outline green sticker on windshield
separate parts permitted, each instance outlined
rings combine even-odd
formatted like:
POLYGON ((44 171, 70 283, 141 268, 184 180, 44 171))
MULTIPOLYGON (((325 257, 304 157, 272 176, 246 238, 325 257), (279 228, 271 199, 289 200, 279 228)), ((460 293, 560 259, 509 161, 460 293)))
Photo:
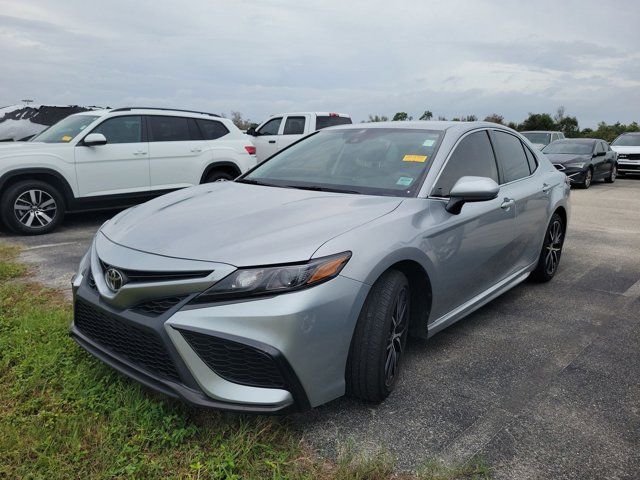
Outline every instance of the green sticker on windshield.
POLYGON ((396 183, 398 185, 405 186, 409 186, 413 182, 413 178, 409 177, 400 177, 396 183))
POLYGON ((435 144, 435 140, 431 139, 426 139, 423 143, 422 145, 426 147, 431 147, 435 144))

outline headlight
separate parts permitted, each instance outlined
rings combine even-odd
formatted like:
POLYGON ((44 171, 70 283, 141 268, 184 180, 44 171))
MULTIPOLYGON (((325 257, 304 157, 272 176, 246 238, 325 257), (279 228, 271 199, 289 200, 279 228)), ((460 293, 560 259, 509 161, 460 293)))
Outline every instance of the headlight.
POLYGON ((568 167, 583 168, 585 164, 584 162, 582 163, 570 163, 566 165, 568 167))
POLYGON ((240 298, 275 294, 312 287, 336 277, 351 257, 351 251, 316 259, 303 264, 275 266, 252 268, 240 268, 218 282, 193 300, 192 303, 203 303, 240 298))

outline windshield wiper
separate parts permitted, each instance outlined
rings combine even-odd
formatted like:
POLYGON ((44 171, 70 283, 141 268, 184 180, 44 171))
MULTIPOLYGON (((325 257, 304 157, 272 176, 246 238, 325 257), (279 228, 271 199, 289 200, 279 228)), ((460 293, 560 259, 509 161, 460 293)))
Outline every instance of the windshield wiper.
POLYGON ((306 190, 328 192, 339 193, 358 194, 362 193, 358 191, 341 189, 328 187, 312 186, 290 185, 286 185, 286 187, 291 188, 306 190))
POLYGON ((236 179, 235 182, 239 183, 243 183, 247 184, 265 186, 277 187, 281 187, 282 186, 268 183, 253 179, 243 178, 241 179, 236 179))

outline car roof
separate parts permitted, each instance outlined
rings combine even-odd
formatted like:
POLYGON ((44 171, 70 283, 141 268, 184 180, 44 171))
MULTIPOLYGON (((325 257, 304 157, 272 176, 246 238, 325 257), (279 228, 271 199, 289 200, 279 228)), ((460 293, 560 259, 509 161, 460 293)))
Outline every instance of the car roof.
POLYGON ((127 115, 132 113, 151 115, 177 116, 219 120, 220 121, 229 120, 217 114, 211 113, 201 112, 186 110, 162 108, 144 107, 124 107, 112 109, 108 108, 104 109, 88 110, 84 112, 80 112, 73 115, 92 115, 101 117, 106 115, 117 114, 127 115))
POLYGON ((556 140, 554 143, 585 143, 592 143, 598 141, 604 141, 604 140, 593 138, 566 138, 564 139, 556 140))
POLYGON ((325 116, 336 115, 342 117, 346 117, 351 118, 350 114, 335 112, 312 112, 308 111, 306 112, 285 112, 273 114, 270 114, 268 118, 289 115, 289 116, 296 115, 308 115, 325 116))
POLYGON ((564 133, 560 131, 553 131, 537 130, 533 130, 531 131, 525 131, 519 132, 523 134, 526 133, 564 133))
POLYGON ((510 131, 514 131, 505 126, 490 122, 478 121, 473 122, 455 121, 388 121, 386 122, 370 122, 342 125, 329 127, 323 130, 350 129, 375 129, 380 128, 417 129, 441 131, 452 130, 458 130, 461 134, 465 131, 480 128, 495 128, 510 131))

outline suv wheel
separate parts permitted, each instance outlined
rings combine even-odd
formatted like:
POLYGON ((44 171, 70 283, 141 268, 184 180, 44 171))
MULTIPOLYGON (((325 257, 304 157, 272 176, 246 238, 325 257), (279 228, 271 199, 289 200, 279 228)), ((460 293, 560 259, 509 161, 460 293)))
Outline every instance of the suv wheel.
POLYGON ((9 187, 1 198, 0 214, 4 223, 16 233, 34 235, 48 233, 55 229, 64 217, 65 206, 63 197, 57 189, 42 181, 33 180, 19 182, 9 187))
POLYGON ((398 377, 409 328, 410 292, 408 280, 403 273, 392 269, 378 279, 369 293, 359 317, 351 344, 346 373, 347 393, 364 401, 379 402, 383 400, 391 393, 398 377))
POLYGON ((553 214, 545 235, 542 250, 540 254, 538 263, 535 269, 531 274, 532 279, 541 282, 546 282, 551 280, 554 276, 557 270, 561 256, 565 233, 565 227, 562 218, 556 213, 553 214))
POLYGON ((227 181, 232 181, 235 177, 231 174, 226 171, 220 170, 215 170, 210 173, 207 176, 204 183, 222 182, 227 181))

